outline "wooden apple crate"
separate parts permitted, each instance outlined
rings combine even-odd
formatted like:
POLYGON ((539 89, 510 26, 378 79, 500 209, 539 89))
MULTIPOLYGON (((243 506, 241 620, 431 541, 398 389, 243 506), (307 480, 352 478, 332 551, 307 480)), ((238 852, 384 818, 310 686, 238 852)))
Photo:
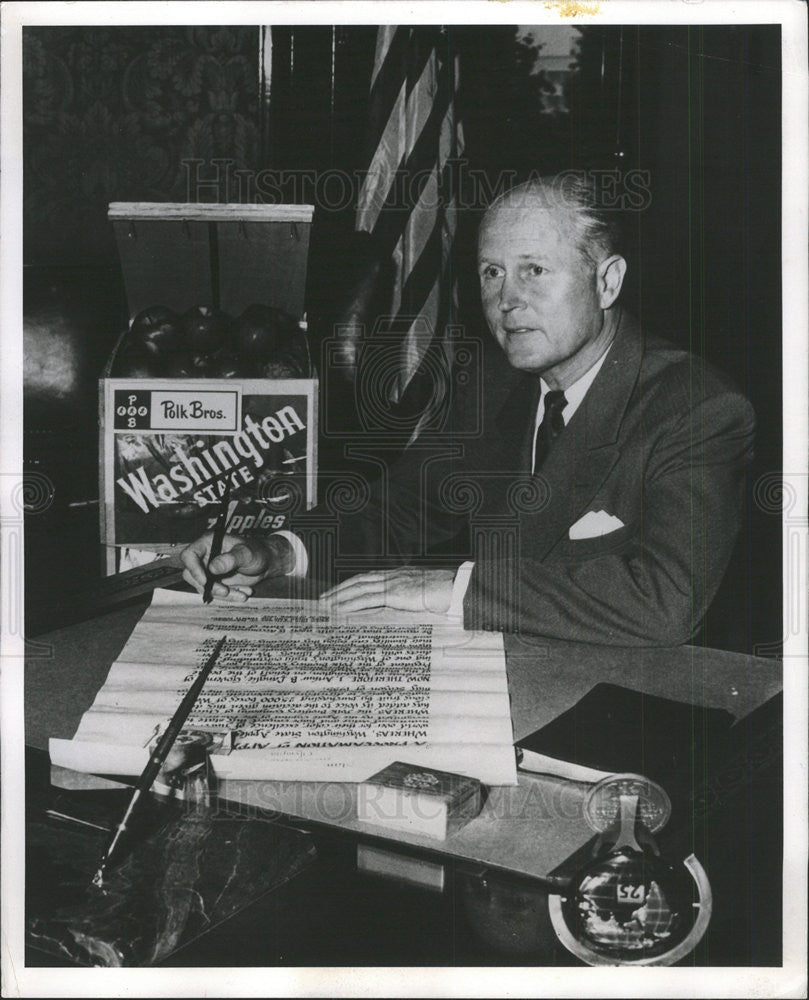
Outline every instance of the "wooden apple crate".
MULTIPOLYGON (((311 223, 314 210, 312 205, 203 204, 112 202, 107 213, 113 226, 122 267, 130 320, 149 305, 165 305, 180 314, 195 305, 209 304, 235 318, 250 304, 257 303, 282 309, 299 321, 303 319, 311 223)), ((125 566, 121 559, 121 546, 108 544, 105 487, 104 446, 106 417, 104 410, 105 384, 110 375, 117 352, 127 332, 123 330, 116 341, 100 380, 100 514, 104 570, 108 574, 154 558, 155 553, 164 552, 171 546, 150 544, 127 552, 125 566)), ((263 380, 269 394, 276 380, 263 380)), ((316 459, 314 455, 309 475, 316 476, 316 459)), ((296 380, 313 384, 316 400, 317 380, 296 380)))
POLYGON ((137 203, 112 202, 107 213, 114 229, 125 281, 130 318, 151 304, 163 304, 180 313, 196 304, 210 304, 235 317, 253 302, 277 307, 300 319, 303 309, 313 205, 276 205, 137 203))

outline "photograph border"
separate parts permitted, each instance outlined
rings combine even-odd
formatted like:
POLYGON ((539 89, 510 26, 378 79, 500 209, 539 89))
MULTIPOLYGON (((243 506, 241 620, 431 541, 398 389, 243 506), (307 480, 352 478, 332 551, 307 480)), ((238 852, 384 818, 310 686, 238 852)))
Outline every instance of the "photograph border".
POLYGON ((807 492, 809 301, 807 262, 809 184, 806 7, 800 0, 639 0, 601 0, 597 2, 442 2, 298 2, 218 3, 3 3, 2 15, 0 174, 0 330, 0 509, 2 513, 2 646, 0 653, 2 708, 2 984, 5 996, 439 996, 784 996, 806 996, 807 730, 807 492), (557 968, 315 969, 41 969, 24 967, 23 899, 24 887, 23 787, 24 783, 23 669, 24 636, 14 633, 10 607, 22 609, 22 548, 20 515, 14 518, 14 500, 22 481, 22 34, 23 25, 75 25, 100 23, 107 25, 216 24, 542 23, 553 24, 782 24, 782 110, 783 471, 782 494, 794 496, 793 515, 783 513, 784 593, 785 798, 783 967, 779 968, 731 968, 561 969, 557 968), (797 611, 802 630, 787 629, 797 611))

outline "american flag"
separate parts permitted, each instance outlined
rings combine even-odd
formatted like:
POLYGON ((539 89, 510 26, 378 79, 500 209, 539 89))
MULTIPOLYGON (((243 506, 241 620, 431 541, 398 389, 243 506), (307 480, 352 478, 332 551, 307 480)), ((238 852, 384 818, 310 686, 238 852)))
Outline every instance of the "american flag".
POLYGON ((399 403, 410 385, 408 410, 415 403, 422 416, 410 440, 416 437, 426 411, 436 404, 436 369, 445 370, 451 358, 447 330, 457 317, 457 289, 452 266, 459 198, 454 186, 457 163, 463 150, 462 128, 457 115, 458 57, 451 50, 446 27, 385 25, 379 28, 371 84, 368 168, 359 196, 355 228, 373 233, 383 252, 391 252, 397 269, 388 333, 401 335, 398 376, 390 386, 391 403, 399 403))

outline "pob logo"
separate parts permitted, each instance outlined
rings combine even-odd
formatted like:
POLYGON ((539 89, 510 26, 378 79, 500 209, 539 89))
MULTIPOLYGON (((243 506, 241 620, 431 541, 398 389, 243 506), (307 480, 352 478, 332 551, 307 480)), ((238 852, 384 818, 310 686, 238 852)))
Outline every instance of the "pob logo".
POLYGON ((149 393, 144 391, 130 390, 128 391, 115 391, 114 410, 115 415, 114 422, 115 429, 147 429, 150 425, 150 402, 149 393))

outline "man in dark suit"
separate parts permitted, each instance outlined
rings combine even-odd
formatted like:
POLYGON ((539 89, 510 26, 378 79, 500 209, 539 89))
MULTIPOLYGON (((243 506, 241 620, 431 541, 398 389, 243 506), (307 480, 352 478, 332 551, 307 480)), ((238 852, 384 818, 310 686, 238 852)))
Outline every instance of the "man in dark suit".
MULTIPOLYGON (((518 187, 499 198, 486 212, 479 235, 478 258, 482 305, 489 328, 512 367, 526 374, 491 427, 438 464, 407 454, 393 475, 387 494, 375 497, 364 512, 346 517, 340 527, 341 548, 379 557, 379 567, 344 580, 325 592, 322 598, 343 612, 381 606, 436 611, 462 617, 467 628, 504 629, 593 643, 671 645, 687 641, 699 624, 721 580, 742 521, 744 471, 751 454, 754 420, 749 404, 730 382, 700 359, 663 342, 643 339, 637 323, 620 308, 619 297, 626 269, 613 220, 594 202, 590 187, 581 181, 546 179, 518 187), (472 519, 471 558, 451 568, 426 568, 412 557, 458 533, 460 509, 452 503, 459 490, 479 494, 472 519)), ((307 555, 299 540, 287 532, 260 541, 230 537, 211 569, 221 578, 214 595, 243 601, 257 580, 272 574, 306 571, 307 555)), ((210 538, 206 535, 185 550, 186 579, 201 590, 210 538)))

